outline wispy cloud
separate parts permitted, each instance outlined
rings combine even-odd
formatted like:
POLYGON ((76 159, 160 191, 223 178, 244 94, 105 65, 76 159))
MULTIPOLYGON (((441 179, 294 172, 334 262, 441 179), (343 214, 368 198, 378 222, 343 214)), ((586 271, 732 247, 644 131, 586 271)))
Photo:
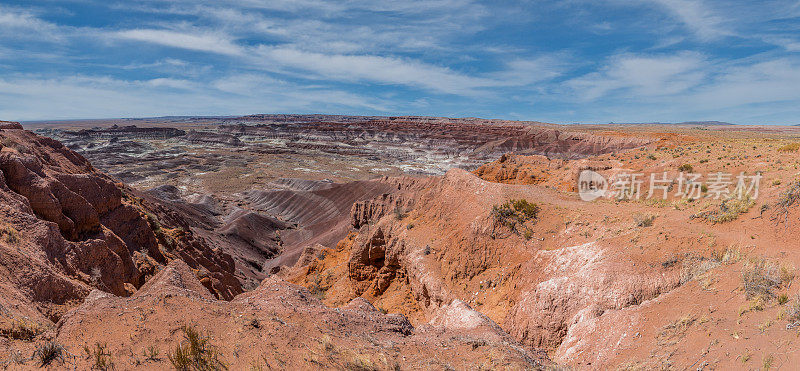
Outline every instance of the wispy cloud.
POLYGON ((243 48, 235 44, 224 36, 212 32, 192 33, 179 32, 170 30, 148 29, 136 29, 116 32, 113 35, 121 39, 132 40, 162 45, 170 47, 236 56, 244 54, 243 48))
POLYGON ((700 84, 706 75, 703 68, 706 63, 703 56, 697 53, 683 52, 675 55, 642 55, 624 54, 611 57, 608 62, 600 71, 591 73, 571 80, 568 84, 585 100, 594 100, 612 94, 631 96, 668 96, 682 93, 691 88, 700 84))
POLYGON ((732 31, 728 29, 724 22, 724 18, 716 13, 702 0, 652 0, 657 4, 665 8, 671 13, 684 25, 700 38, 704 40, 713 40, 725 36, 732 35, 732 31))
POLYGON ((59 31, 59 27, 55 24, 43 20, 39 18, 32 12, 15 8, 0 5, 0 35, 4 35, 24 40, 37 39, 44 39, 54 41, 63 40, 63 36, 59 31))

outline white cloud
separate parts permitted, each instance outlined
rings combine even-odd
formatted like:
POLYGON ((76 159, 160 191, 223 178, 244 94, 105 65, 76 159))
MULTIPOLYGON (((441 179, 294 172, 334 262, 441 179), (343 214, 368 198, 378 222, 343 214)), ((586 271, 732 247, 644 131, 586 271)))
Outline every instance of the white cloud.
POLYGON ((159 29, 136 29, 116 32, 112 35, 122 39, 132 40, 156 44, 171 47, 236 56, 244 54, 243 48, 237 45, 230 39, 226 36, 211 32, 190 33, 159 29))
POLYGON ((674 55, 660 55, 656 56, 625 54, 612 57, 604 68, 599 71, 571 80, 567 83, 580 96, 586 100, 592 100, 612 94, 640 97, 666 96, 682 93, 689 89, 702 83, 706 74, 703 69, 705 65, 704 57, 700 54, 688 52, 684 52, 674 55))
POLYGON ((475 88, 493 85, 492 81, 485 79, 472 77, 458 73, 448 68, 428 64, 412 60, 389 57, 366 55, 352 55, 330 54, 307 52, 289 48, 271 47, 261 47, 257 52, 272 61, 286 68, 303 70, 314 73, 318 78, 352 82, 367 81, 385 84, 399 84, 452 94, 473 94, 475 88))

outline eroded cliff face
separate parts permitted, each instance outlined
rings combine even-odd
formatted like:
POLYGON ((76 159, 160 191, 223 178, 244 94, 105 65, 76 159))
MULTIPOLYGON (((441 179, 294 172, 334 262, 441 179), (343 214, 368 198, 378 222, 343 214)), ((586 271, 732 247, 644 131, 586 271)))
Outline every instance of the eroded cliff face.
POLYGON ((10 295, 4 296, 0 304, 13 315, 18 307, 18 314, 56 321, 65 310, 79 302, 94 288, 122 296, 131 295, 163 265, 177 257, 191 262, 196 269, 214 271, 220 275, 210 286, 218 296, 230 299, 241 290, 236 280, 225 279, 232 271, 232 265, 209 264, 222 253, 211 251, 184 229, 181 233, 169 224, 161 224, 158 217, 141 202, 135 191, 128 189, 95 170, 85 159, 54 140, 25 131, 18 123, 4 123, 0 128, 0 219, 3 237, 0 243, 0 266, 3 271, 1 284, 10 295))
MULTIPOLYGON (((361 228, 341 242, 337 248, 324 251, 289 279, 320 291, 326 305, 343 305, 354 298, 363 297, 389 312, 407 314, 414 325, 441 321, 443 311, 462 304, 476 309, 510 337, 533 349, 558 349, 571 327, 597 317, 607 311, 633 306, 669 291, 680 284, 677 270, 655 269, 631 260, 628 252, 617 249, 613 238, 601 241, 585 238, 581 227, 575 227, 565 223, 588 206, 559 195, 553 190, 487 182, 463 170, 452 170, 445 176, 409 193, 377 198, 353 206, 354 226, 361 228), (523 198, 539 204, 541 217, 531 225, 532 235, 525 236, 498 225, 491 214, 492 207, 512 198, 523 198)), ((626 228, 627 221, 620 220, 614 227, 626 228)))

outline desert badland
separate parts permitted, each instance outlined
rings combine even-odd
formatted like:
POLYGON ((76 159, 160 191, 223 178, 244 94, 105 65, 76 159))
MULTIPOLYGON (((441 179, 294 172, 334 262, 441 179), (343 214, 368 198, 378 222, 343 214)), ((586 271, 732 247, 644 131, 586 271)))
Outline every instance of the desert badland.
POLYGON ((255 115, 239 117, 186 117, 27 123, 3 122, 0 128, 0 361, 10 369, 48 368, 186 369, 558 369, 710 369, 788 367, 799 362, 800 298, 794 284, 800 261, 796 237, 800 223, 800 128, 709 124, 571 125, 474 119, 300 115, 255 115), (581 174, 587 170, 613 180, 627 174, 643 174, 637 188, 588 201, 581 199, 581 174), (687 197, 682 179, 653 183, 682 174, 703 174, 687 197), (722 172, 731 177, 727 183, 709 181, 722 172), (737 175, 749 183, 739 190, 737 175))

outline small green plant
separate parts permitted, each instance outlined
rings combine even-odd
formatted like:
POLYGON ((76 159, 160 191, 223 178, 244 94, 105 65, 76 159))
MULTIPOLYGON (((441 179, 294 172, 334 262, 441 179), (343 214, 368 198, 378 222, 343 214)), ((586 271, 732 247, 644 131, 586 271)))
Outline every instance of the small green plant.
POLYGON ((689 173, 693 173, 693 169, 692 165, 688 164, 683 164, 678 167, 678 171, 683 172, 689 173))
POLYGON ((157 361, 161 359, 159 357, 160 351, 156 346, 152 345, 151 345, 144 349, 143 351, 143 355, 147 361, 157 361))
POLYGON ((765 357, 764 358, 762 362, 762 370, 767 370, 771 369, 774 359, 772 354, 770 354, 765 357))
POLYGON ((777 301, 779 305, 783 305, 787 303, 789 299, 787 294, 783 293, 779 295, 778 294, 777 301))
POLYGON ((209 338, 201 334, 194 328, 190 326, 185 326, 182 328, 184 335, 184 340, 176 346, 175 351, 167 355, 171 363, 176 370, 227 370, 227 367, 221 359, 221 354, 216 347, 211 344, 209 338))
POLYGON ((102 344, 98 342, 92 349, 87 348, 89 347, 84 347, 84 350, 88 352, 90 357, 93 361, 93 365, 92 368, 98 370, 111 370, 115 368, 115 366, 111 358, 111 355, 107 348, 107 344, 102 344))
POLYGON ((655 155, 651 154, 646 157, 650 160, 655 160, 658 158, 655 155))

